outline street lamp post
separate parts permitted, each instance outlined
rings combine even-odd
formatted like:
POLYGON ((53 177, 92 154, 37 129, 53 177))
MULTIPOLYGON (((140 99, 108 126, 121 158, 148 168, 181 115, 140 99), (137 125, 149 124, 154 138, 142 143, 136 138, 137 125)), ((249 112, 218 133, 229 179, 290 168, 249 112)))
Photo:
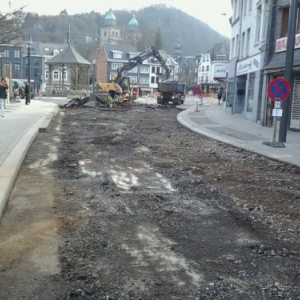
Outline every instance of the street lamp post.
POLYGON ((95 93, 95 86, 96 72, 96 60, 92 60, 93 68, 93 83, 92 87, 93 91, 93 96, 95 93))
POLYGON ((30 104, 31 92, 31 81, 30 74, 31 58, 30 60, 31 56, 31 48, 30 43, 27 44, 27 48, 28 64, 28 76, 29 92, 28 101, 30 104))

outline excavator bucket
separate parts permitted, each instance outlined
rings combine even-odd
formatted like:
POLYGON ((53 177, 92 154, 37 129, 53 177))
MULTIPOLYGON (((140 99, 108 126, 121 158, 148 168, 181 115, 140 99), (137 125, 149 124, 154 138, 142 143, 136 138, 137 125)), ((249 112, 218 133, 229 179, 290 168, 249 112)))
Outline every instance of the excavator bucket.
POLYGON ((118 94, 122 93, 122 89, 118 84, 114 83, 101 83, 99 82, 98 84, 103 92, 108 92, 113 91, 117 93, 118 94))

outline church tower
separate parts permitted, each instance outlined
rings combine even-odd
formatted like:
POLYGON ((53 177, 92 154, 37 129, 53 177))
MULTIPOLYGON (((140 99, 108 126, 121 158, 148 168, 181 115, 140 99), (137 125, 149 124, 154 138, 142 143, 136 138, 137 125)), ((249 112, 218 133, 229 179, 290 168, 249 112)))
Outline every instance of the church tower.
POLYGON ((116 18, 111 9, 110 9, 108 13, 106 14, 105 19, 105 25, 104 27, 100 29, 100 47, 104 44, 122 44, 121 30, 117 27, 117 22, 116 18))
POLYGON ((128 24, 128 28, 126 33, 124 34, 125 36, 125 42, 126 44, 136 46, 138 41, 141 39, 142 35, 139 30, 139 24, 136 18, 134 13, 131 19, 128 24))

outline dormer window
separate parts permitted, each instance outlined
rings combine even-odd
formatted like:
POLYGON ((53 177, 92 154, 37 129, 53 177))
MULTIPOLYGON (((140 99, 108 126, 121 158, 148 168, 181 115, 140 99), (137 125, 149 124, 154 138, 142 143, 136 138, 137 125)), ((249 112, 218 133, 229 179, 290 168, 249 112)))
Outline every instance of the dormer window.
POLYGON ((50 49, 46 47, 44 49, 45 51, 49 51, 50 49))
POLYGON ((122 52, 116 51, 112 51, 113 53, 113 58, 116 58, 121 59, 122 57, 122 52))
POLYGON ((55 49, 53 52, 54 57, 55 56, 59 54, 59 50, 55 49))

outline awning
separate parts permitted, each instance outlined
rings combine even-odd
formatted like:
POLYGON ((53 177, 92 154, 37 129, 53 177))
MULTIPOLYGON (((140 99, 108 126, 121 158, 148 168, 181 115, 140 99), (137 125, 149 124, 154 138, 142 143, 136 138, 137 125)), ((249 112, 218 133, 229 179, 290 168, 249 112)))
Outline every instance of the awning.
POLYGON ((140 88, 142 92, 143 91, 149 91, 150 93, 151 89, 149 88, 140 88))
MULTIPOLYGON (((265 72, 269 73, 270 72, 279 71, 283 71, 285 67, 286 56, 286 52, 282 52, 278 53, 275 53, 268 64, 264 67, 265 72)), ((294 58, 293 67, 299 67, 300 65, 300 50, 296 50, 295 48, 294 53, 294 58)))

